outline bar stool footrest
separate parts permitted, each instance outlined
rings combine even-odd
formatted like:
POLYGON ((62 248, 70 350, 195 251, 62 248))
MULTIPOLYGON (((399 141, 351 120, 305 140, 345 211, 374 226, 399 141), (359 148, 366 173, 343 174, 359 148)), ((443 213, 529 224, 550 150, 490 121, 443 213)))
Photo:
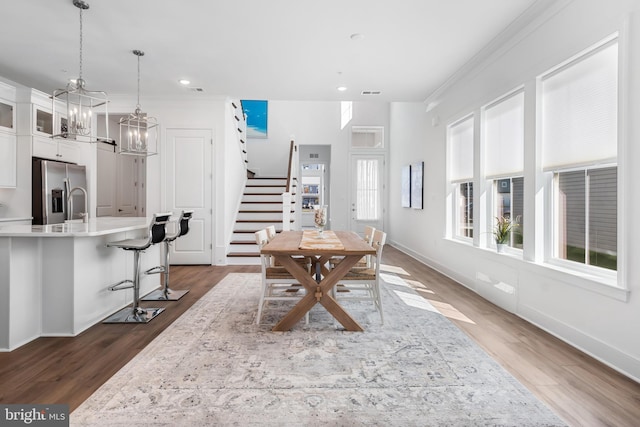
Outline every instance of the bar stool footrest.
POLYGON ((146 270, 144 274, 148 275, 153 274, 155 274, 164 273, 166 270, 164 266, 156 266, 146 270))
POLYGON ((166 308, 141 308, 133 309, 132 307, 128 306, 106 318, 102 323, 147 323, 153 319, 162 312, 166 308))
POLYGON ((150 293, 141 299, 141 301, 176 301, 183 297, 190 290, 176 290, 168 289, 166 293, 163 289, 159 289, 150 293))
POLYGON ((126 279, 106 288, 110 291, 115 291, 127 289, 130 289, 134 287, 133 281, 129 279, 126 279), (125 284, 128 283, 130 284, 127 286, 120 286, 125 284))

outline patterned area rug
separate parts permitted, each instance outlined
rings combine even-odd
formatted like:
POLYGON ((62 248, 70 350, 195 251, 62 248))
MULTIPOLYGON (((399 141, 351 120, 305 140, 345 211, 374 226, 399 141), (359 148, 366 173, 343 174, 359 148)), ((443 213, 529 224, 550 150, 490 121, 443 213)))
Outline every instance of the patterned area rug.
POLYGON ((218 426, 223 425, 266 426, 560 426, 564 423, 398 276, 388 276, 382 288, 385 324, 381 325, 379 314, 369 302, 344 301, 343 307, 365 328, 365 332, 345 332, 320 305, 313 308, 308 326, 302 320, 292 331, 273 333, 270 329, 291 306, 291 302, 273 303, 267 308, 261 325, 255 325, 260 284, 259 275, 231 273, 216 286, 72 413, 70 425, 122 426, 218 426))

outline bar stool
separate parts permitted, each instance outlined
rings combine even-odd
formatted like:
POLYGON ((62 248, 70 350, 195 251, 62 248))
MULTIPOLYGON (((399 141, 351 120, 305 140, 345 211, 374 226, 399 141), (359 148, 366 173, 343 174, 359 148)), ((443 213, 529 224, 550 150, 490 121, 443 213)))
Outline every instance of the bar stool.
POLYGON ((125 279, 107 289, 113 291, 133 288, 133 302, 131 307, 126 307, 105 319, 102 323, 147 323, 154 318, 164 310, 164 308, 142 308, 139 306, 140 298, 139 294, 140 288, 140 253, 154 244, 160 243, 165 239, 166 231, 166 225, 171 215, 170 211, 169 213, 158 213, 154 214, 149 227, 148 234, 145 238, 139 239, 128 239, 106 243, 108 247, 115 247, 134 252, 134 271, 133 280, 125 279))
POLYGON ((164 284, 163 288, 154 291, 142 298, 142 301, 177 301, 190 290, 173 290, 169 288, 169 280, 170 266, 169 259, 171 243, 179 237, 188 233, 189 229, 189 221, 191 220, 194 210, 183 211, 183 209, 178 219, 175 233, 166 236, 164 240, 164 265, 154 267, 146 271, 145 274, 155 274, 164 272, 164 284))

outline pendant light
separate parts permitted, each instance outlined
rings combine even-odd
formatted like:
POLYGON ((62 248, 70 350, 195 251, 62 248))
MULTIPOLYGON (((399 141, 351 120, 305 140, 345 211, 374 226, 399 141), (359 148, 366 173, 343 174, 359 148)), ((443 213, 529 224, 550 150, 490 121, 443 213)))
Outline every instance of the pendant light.
POLYGON ((58 89, 53 92, 52 99, 52 108, 55 126, 59 126, 54 133, 53 138, 68 138, 83 142, 110 141, 108 134, 108 111, 107 107, 108 101, 106 92, 100 91, 91 91, 86 89, 86 83, 82 76, 83 56, 83 11, 89 9, 89 4, 82 0, 73 0, 73 5, 79 9, 80 15, 80 22, 79 77, 74 81, 68 82, 66 89, 58 89), (95 125, 97 121, 96 114, 104 112, 105 117, 104 126, 100 135, 95 125))
POLYGON ((139 50, 133 50, 133 54, 137 56, 138 64, 137 76, 138 76, 137 102, 135 112, 126 117, 121 118, 119 122, 120 128, 120 138, 119 142, 121 154, 144 156, 149 156, 157 154, 158 141, 159 135, 159 125, 154 117, 151 117, 141 111, 140 100, 140 58, 144 56, 144 52, 139 50))

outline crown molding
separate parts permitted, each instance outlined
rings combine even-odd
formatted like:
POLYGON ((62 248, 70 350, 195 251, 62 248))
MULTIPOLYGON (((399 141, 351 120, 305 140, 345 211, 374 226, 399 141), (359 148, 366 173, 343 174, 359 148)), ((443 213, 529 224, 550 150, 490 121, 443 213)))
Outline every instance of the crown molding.
POLYGON ((428 112, 434 109, 441 101, 441 96, 450 88, 467 76, 493 62, 502 55, 516 46, 525 38, 575 0, 538 0, 520 15, 475 55, 446 80, 423 101, 428 112))

